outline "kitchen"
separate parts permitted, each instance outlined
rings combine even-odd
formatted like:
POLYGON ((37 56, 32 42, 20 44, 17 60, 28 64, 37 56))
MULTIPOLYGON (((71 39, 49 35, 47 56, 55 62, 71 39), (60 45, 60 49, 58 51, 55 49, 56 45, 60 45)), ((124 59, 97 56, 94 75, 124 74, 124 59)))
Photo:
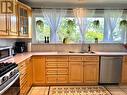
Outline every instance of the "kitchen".
POLYGON ((127 37, 126 28, 127 22, 126 18, 127 16, 127 12, 126 8, 127 2, 126 0, 117 1, 111 0, 105 0, 101 1, 97 0, 69 0, 71 1, 62 0, 60 1, 56 0, 0 0, 0 95, 127 95, 127 56, 127 37))

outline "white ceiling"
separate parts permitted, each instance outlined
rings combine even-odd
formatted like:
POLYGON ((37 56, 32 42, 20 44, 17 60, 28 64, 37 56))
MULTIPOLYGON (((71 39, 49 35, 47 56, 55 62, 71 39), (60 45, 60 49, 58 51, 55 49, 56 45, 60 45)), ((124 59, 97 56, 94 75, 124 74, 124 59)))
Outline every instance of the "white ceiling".
POLYGON ((120 8, 118 7, 122 8, 120 7, 125 8, 127 8, 127 0, 20 0, 26 2, 32 7, 38 7, 38 8, 42 7, 40 8, 45 7, 60 7, 58 8, 64 7, 68 8, 75 7, 89 7, 93 8, 91 7, 95 8, 93 7, 98 8, 106 8, 111 7, 120 8))

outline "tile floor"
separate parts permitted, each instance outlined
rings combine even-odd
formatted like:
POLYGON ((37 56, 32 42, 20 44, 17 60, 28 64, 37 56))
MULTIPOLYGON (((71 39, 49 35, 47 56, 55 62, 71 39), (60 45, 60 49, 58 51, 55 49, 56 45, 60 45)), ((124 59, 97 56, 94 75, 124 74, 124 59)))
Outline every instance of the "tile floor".
MULTIPOLYGON (((109 94, 104 94, 107 95, 127 95, 127 86, 105 86, 105 88, 111 93, 109 94)), ((50 92, 52 89, 52 87, 32 87, 29 93, 27 94, 30 95, 51 95, 50 92)), ((98 95, 96 94, 92 94, 88 93, 90 94, 59 94, 62 95, 98 95)), ((104 95, 102 94, 97 94, 100 95, 104 95)), ((68 87, 69 89, 69 86, 68 87)), ((81 87, 81 86, 80 85, 80 87, 81 87)))

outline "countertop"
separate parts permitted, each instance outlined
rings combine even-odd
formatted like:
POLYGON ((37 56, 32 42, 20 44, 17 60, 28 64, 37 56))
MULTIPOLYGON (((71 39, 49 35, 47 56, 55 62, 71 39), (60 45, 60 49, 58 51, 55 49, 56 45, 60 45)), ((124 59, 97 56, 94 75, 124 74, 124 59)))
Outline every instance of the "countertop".
POLYGON ((121 55, 122 56, 127 55, 127 52, 102 52, 88 53, 75 53, 61 52, 25 52, 27 53, 22 53, 18 54, 13 57, 10 58, 3 62, 16 62, 17 64, 20 63, 30 57, 36 55, 79 55, 84 56, 89 55, 93 56, 91 55, 96 56, 94 55, 101 56, 108 56, 109 55, 114 56, 121 55))

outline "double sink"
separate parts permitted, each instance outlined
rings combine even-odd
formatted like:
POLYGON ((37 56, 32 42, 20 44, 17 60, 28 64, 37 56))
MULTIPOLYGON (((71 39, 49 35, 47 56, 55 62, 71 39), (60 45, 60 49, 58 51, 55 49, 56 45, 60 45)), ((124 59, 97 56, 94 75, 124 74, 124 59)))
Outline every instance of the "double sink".
POLYGON ((78 52, 74 51, 70 51, 67 53, 75 53, 88 54, 95 54, 95 52, 91 51, 76 51, 78 52))

